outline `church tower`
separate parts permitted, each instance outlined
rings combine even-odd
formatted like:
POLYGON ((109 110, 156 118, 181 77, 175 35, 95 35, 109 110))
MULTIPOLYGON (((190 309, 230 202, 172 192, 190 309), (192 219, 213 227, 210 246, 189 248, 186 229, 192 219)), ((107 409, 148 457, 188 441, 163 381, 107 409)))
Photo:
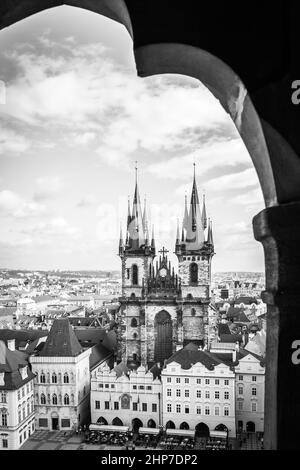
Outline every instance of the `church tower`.
POLYGON ((147 217, 146 200, 144 206, 144 211, 142 211, 138 186, 137 175, 137 167, 136 170, 136 176, 132 210, 130 210, 130 201, 128 198, 128 207, 126 237, 125 243, 123 239, 122 230, 120 230, 119 250, 119 255, 122 261, 122 295, 126 297, 141 298, 145 284, 148 279, 148 274, 151 268, 155 254, 155 246, 154 233, 152 229, 152 240, 149 239, 149 230, 147 217))
POLYGON ((209 324, 210 287, 211 283, 211 261, 214 254, 214 249, 212 229, 212 223, 207 218, 205 199, 203 194, 202 211, 200 207, 194 164, 194 176, 189 209, 187 203, 187 199, 185 196, 185 201, 184 214, 181 233, 178 224, 175 248, 175 253, 178 259, 178 272, 181 282, 181 290, 183 306, 182 318, 183 330, 183 344, 185 345, 190 341, 194 341, 204 346, 208 344, 209 324))

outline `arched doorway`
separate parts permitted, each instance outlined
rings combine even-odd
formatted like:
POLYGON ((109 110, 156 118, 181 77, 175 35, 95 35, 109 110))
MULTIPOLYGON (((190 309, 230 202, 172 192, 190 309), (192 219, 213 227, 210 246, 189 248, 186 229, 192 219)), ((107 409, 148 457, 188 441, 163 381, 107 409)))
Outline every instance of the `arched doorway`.
POLYGON ((147 427, 152 428, 156 428, 156 424, 154 420, 153 419, 149 419, 151 420, 148 420, 147 427))
POLYGON ((154 351, 154 361, 157 362, 163 363, 165 359, 169 358, 172 354, 172 320, 170 314, 166 311, 162 309, 155 317, 154 326, 155 330, 154 335, 155 340, 154 351))
POLYGON ((107 425, 108 424, 107 420, 103 417, 99 417, 97 421, 97 424, 103 425, 107 425))
POLYGON ((144 426, 143 425, 143 424, 141 420, 137 418, 136 418, 132 420, 132 428, 133 432, 138 432, 139 428, 144 426))
POLYGON ((120 418, 117 417, 113 419, 112 424, 112 425, 117 426, 123 426, 123 422, 122 421, 120 418))
POLYGON ((168 421, 166 424, 166 429, 175 429, 175 425, 173 421, 168 421))
POLYGON ((216 426, 215 429, 217 431, 223 431, 228 432, 228 430, 227 426, 223 424, 220 424, 216 426))
POLYGON ((184 430, 188 430, 190 429, 188 423, 184 422, 180 424, 180 429, 184 430))
POLYGON ((249 432, 253 432, 254 434, 255 430, 255 423, 250 421, 246 423, 246 431, 249 432))
POLYGON ((200 423, 196 425, 195 430, 195 436, 198 437, 209 437, 209 427, 204 423, 200 423))

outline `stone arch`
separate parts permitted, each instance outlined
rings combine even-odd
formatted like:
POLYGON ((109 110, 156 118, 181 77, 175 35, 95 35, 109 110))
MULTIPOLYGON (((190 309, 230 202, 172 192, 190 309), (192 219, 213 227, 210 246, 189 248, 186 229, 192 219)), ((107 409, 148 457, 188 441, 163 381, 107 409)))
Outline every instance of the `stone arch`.
POLYGON ((156 314, 154 322, 154 361, 157 362, 163 363, 165 359, 169 358, 172 353, 172 341, 173 329, 171 316, 166 310, 162 310, 156 314))
POLYGON ((97 423, 97 424, 104 425, 108 425, 108 424, 107 420, 103 417, 102 416, 98 418, 97 423))
POLYGON ((119 417, 115 417, 112 421, 112 425, 117 426, 123 426, 123 422, 122 421, 119 417))
MULTIPOLYGON (((271 103, 278 103, 276 91, 282 101, 284 85, 284 100, 287 95, 287 88, 296 56, 292 47, 293 40, 284 42, 285 51, 291 52, 291 60, 277 66, 272 58, 268 61, 274 69, 276 80, 269 84, 264 72, 260 78, 262 84, 249 95, 242 82, 232 69, 223 61, 222 46, 218 47, 213 42, 214 33, 204 40, 206 31, 191 34, 191 41, 184 39, 184 30, 194 31, 185 20, 176 35, 172 27, 172 20, 179 16, 175 7, 160 15, 153 31, 144 28, 142 8, 136 10, 135 3, 128 2, 135 27, 135 57, 139 76, 146 76, 165 73, 181 73, 201 80, 219 100, 232 117, 251 156, 258 174, 267 207, 274 206, 278 202, 286 205, 263 212, 253 220, 257 239, 261 240, 265 248, 267 287, 266 300, 271 307, 268 331, 271 357, 267 355, 266 383, 270 391, 266 401, 266 448, 276 448, 279 434, 281 447, 291 447, 297 434, 296 420, 292 405, 290 413, 286 413, 285 404, 289 399, 289 390, 296 389, 294 381, 299 382, 299 376, 295 373, 285 347, 279 348, 279 338, 286 337, 288 342, 294 338, 291 332, 295 327, 287 327, 281 335, 281 324, 285 324, 286 308, 289 314, 289 325, 299 325, 298 310, 299 300, 295 293, 299 290, 299 277, 299 262, 290 263, 289 259, 294 259, 295 249, 298 257, 299 242, 293 244, 286 234, 281 233, 281 221, 285 219, 286 227, 295 233, 300 231, 297 223, 300 213, 300 204, 284 204, 300 200, 300 169, 299 160, 291 145, 267 121, 259 118, 251 100, 260 106, 260 115, 281 114, 281 120, 274 121, 298 150, 300 141, 295 136, 294 122, 291 117, 292 111, 281 112, 280 107, 271 103), (221 51, 218 58, 198 47, 188 44, 202 44, 205 49, 221 51), (163 34, 161 28, 167 19, 168 25, 163 34), (291 120, 290 129, 281 122, 291 120), (141 33, 146 29, 145 38, 141 42, 141 33), (277 306, 277 293, 280 293, 277 306), (284 429, 280 434, 278 428, 284 429)), ((65 4, 84 8, 123 23, 133 38, 133 29, 125 0, 65 0, 65 4)), ((18 2, 5 1, 1 7, 0 30, 44 9, 61 5, 61 0, 52 0, 46 5, 38 0, 18 2)), ((290 25, 295 34, 295 22, 290 19, 296 16, 296 6, 288 6, 293 9, 289 12, 280 4, 280 15, 275 14, 275 29, 281 36, 286 30, 286 25, 290 25)), ((152 7, 148 2, 145 15, 151 19, 160 13, 161 5, 152 7)), ((266 20, 264 8, 258 18, 261 32, 262 22, 266 20)), ((220 14, 219 19, 214 18, 214 27, 218 28, 218 22, 227 23, 220 14)), ((191 10, 190 16, 195 16, 196 2, 191 10)), ((233 70, 238 62, 238 54, 233 61, 233 70)), ((248 16, 243 19, 247 33, 248 16)), ((267 31, 267 23, 262 25, 267 31)), ((233 36, 228 35, 230 43, 233 36)), ((204 7, 210 9, 209 3, 204 7)), ((181 13, 189 15, 185 10, 181 13)))
POLYGON ((156 428, 156 424, 154 420, 153 419, 149 419, 147 423, 147 427, 152 428, 156 428))
POLYGON ((195 436, 200 437, 209 437, 209 428, 205 423, 201 422, 202 423, 198 423, 195 428, 195 436))
POLYGON ((169 420, 166 424, 166 429, 175 429, 175 425, 173 421, 169 420))
POLYGON ((217 425, 215 428, 216 431, 224 431, 228 432, 228 427, 225 425, 221 423, 222 424, 217 425))
POLYGON ((137 418, 136 418, 132 420, 132 428, 133 432, 138 432, 139 428, 144 426, 143 425, 143 424, 141 420, 137 418))
POLYGON ((189 430, 190 428, 187 422, 182 422, 180 425, 180 429, 185 430, 189 430))

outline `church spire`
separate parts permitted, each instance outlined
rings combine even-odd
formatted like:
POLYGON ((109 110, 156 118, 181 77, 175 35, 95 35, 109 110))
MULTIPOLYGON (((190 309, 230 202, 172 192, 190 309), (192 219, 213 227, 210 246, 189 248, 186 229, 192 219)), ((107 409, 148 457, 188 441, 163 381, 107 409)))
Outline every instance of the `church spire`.
POLYGON ((143 220, 143 228, 145 233, 146 233, 148 224, 147 209, 147 204, 146 195, 144 199, 144 203, 143 220))
POLYGON ((180 236, 179 223, 179 219, 177 219, 177 228, 176 241, 176 245, 179 245, 180 243, 180 236))
POLYGON ((207 243, 213 246, 214 246, 213 238, 212 223, 211 219, 209 219, 208 230, 208 234, 207 243))
POLYGON ((141 246, 145 244, 145 237, 143 225, 143 217, 140 199, 138 186, 137 169, 137 163, 136 161, 135 172, 135 187, 133 203, 131 216, 131 220, 129 226, 129 234, 131 242, 130 244, 132 248, 137 249, 141 247, 141 246))
POLYGON ((201 212, 197 187, 195 171, 195 162, 194 165, 194 174, 192 191, 190 204, 190 208, 188 216, 188 220, 186 232, 186 236, 187 248, 190 250, 197 250, 201 248, 205 240, 204 235, 204 229, 203 229, 201 212))
POLYGON ((151 244, 151 248, 155 254, 155 237, 154 230, 154 226, 152 226, 152 235, 151 244))
POLYGON ((122 230, 121 223, 120 226, 120 231, 119 246, 119 254, 122 254, 124 250, 124 244, 122 230))
POLYGON ((185 194, 185 205, 184 209, 183 224, 183 229, 187 229, 188 220, 188 216, 187 199, 187 194, 185 194))
POLYGON ((204 231, 207 227, 207 215, 206 210, 205 197, 205 193, 203 193, 203 197, 202 214, 202 224, 204 231))
POLYGON ((131 221, 131 217, 130 204, 130 196, 128 196, 128 203, 127 218, 127 228, 128 230, 131 221))

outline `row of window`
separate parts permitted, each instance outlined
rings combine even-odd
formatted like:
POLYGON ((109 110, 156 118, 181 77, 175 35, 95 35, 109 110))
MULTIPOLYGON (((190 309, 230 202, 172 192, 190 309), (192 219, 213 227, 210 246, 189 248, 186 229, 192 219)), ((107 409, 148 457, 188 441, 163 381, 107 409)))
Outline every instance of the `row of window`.
MULTIPOLYGON (((138 390, 136 389, 143 390, 152 390, 152 386, 148 385, 150 386, 138 385, 140 386, 134 385, 132 386, 133 390, 138 390)), ((113 389, 115 388, 115 384, 104 384, 100 383, 98 386, 100 387, 98 388, 104 388, 109 389, 109 388, 113 389)))
MULTIPOLYGON (((251 405, 251 411, 253 412, 257 412, 258 410, 258 406, 257 402, 252 402, 251 405)), ((241 411, 244 409, 244 402, 242 401, 238 401, 238 410, 241 411)))
POLYGON ((25 387, 24 385, 21 390, 20 388, 17 393, 18 399, 19 400, 24 397, 25 397, 25 394, 29 394, 33 389, 33 381, 31 381, 27 383, 25 387))
MULTIPOLYGON (((251 395, 253 396, 257 396, 257 389, 256 387, 252 387, 251 390, 251 395)), ((244 387, 240 386, 238 388, 238 393, 239 395, 243 395, 244 391, 244 387)))
MULTIPOLYGON (((243 381, 244 380, 244 376, 243 375, 239 375, 238 378, 239 381, 243 381)), ((253 375, 255 376, 252 376, 252 380, 253 382, 257 381, 257 376, 253 375)))
POLYGON ((21 404, 18 405, 18 421, 19 423, 25 419, 28 415, 34 411, 34 405, 33 396, 30 401, 28 398, 27 403, 24 402, 21 406, 21 404))
MULTIPOLYGON (((59 372, 58 376, 54 371, 51 376, 51 383, 55 383, 54 384, 61 382, 61 375, 59 372)), ((47 382, 46 379, 46 374, 42 372, 40 375, 39 380, 40 383, 50 383, 50 375, 48 372, 47 377, 47 382)), ((66 371, 63 375, 63 383, 68 384, 70 383, 70 378, 68 373, 66 371)))
MULTIPOLYGON (((141 403, 141 411, 145 412, 150 411, 150 408, 148 411, 148 404, 146 403, 141 403)), ((151 406, 151 411, 154 413, 158 412, 157 411, 157 404, 152 402, 151 406)), ((118 411, 120 406, 119 402, 114 401, 116 402, 113 402, 113 409, 118 411)), ((104 409, 106 410, 110 410, 110 402, 108 401, 104 401, 104 409)), ((132 406, 132 410, 134 411, 138 411, 138 403, 133 401, 132 406)), ((95 402, 95 409, 100 410, 101 408, 101 402, 97 400, 95 402)))
MULTIPOLYGON (((182 413, 189 414, 190 412, 190 407, 191 406, 187 405, 182 406, 181 404, 176 404, 176 405, 169 403, 168 403, 166 407, 166 411, 169 413, 175 412, 178 413, 182 413)), ((211 415, 211 406, 207 405, 203 407, 201 405, 197 405, 196 408, 196 414, 200 415, 202 414, 207 415, 205 416, 211 415)), ((221 409, 219 406, 215 406, 213 410, 215 416, 221 416, 221 409)), ((223 409, 223 416, 229 416, 230 414, 230 407, 228 406, 224 406, 223 409)))
MULTIPOLYGON (((62 398, 60 394, 59 397, 59 401, 57 394, 53 393, 51 397, 48 394, 48 404, 52 403, 54 405, 58 405, 58 403, 61 404, 62 400, 62 398)), ((42 393, 40 396, 40 403, 41 405, 45 405, 47 404, 46 395, 42 393)), ((65 405, 69 405, 70 403, 70 398, 68 394, 65 394, 63 398, 63 404, 65 405)), ((71 398, 72 402, 74 402, 74 396, 72 393, 71 398)), ((38 395, 37 397, 37 402, 38 400, 38 395)))
MULTIPOLYGON (((205 379, 197 378, 196 381, 197 384, 202 384, 209 385, 212 383, 213 383, 212 379, 206 378, 205 379)), ((180 377, 176 377, 175 382, 178 384, 182 383, 189 384, 190 382, 190 378, 186 377, 184 379, 180 377)), ((214 383, 216 385, 220 385, 221 381, 220 379, 214 379, 214 383)), ((229 379, 224 379, 224 384, 225 386, 229 386, 229 379)), ((172 377, 167 377, 167 383, 172 383, 172 377)), ((175 372, 175 370, 171 370, 174 372, 175 372)))
POLYGON ((28 439, 30 436, 32 431, 33 433, 35 429, 34 422, 32 422, 31 426, 29 425, 27 430, 25 430, 19 434, 19 443, 22 444, 22 442, 26 440, 28 435, 28 439))
MULTIPOLYGON (((185 388, 184 393, 184 397, 189 399, 190 395, 190 390, 185 388)), ((196 389, 196 397, 198 398, 203 398, 202 391, 198 389, 197 391, 196 389)), ((210 391, 206 390, 204 395, 205 399, 210 399, 211 393, 210 395, 210 391)), ((181 389, 176 389, 175 392, 175 396, 177 397, 181 397, 181 389)), ((216 399, 220 399, 220 391, 215 391, 214 394, 214 398, 216 399)), ((225 391, 223 395, 225 400, 228 400, 230 395, 228 391, 225 391)), ((171 397, 172 395, 172 390, 171 388, 167 388, 167 397, 171 397)))

